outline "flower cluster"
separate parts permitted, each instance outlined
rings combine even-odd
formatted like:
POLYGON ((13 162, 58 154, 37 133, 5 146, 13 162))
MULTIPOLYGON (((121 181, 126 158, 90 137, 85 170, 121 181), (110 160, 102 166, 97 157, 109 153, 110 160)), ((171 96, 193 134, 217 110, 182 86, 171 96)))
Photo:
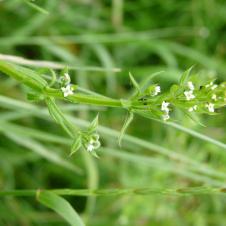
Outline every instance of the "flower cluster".
POLYGON ((145 117, 150 118, 162 118, 165 122, 171 118, 170 114, 173 108, 178 109, 187 114, 191 118, 193 118, 192 112, 208 114, 214 114, 217 109, 222 107, 226 105, 226 83, 218 84, 214 84, 213 80, 206 81, 201 79, 196 75, 191 75, 190 69, 181 76, 179 84, 175 84, 170 87, 169 91, 162 93, 160 86, 156 84, 146 85, 146 89, 142 90, 143 86, 139 87, 139 83, 135 85, 140 89, 140 93, 136 96, 136 100, 133 99, 131 104, 132 111, 137 113, 145 117))
POLYGON ((187 85, 188 85, 189 90, 185 91, 184 90, 184 94, 186 98, 186 100, 190 101, 191 100, 195 98, 195 94, 194 96, 193 92, 195 88, 192 82, 190 80, 187 85))
POLYGON ((61 80, 61 83, 63 87, 61 87, 61 89, 63 93, 64 97, 66 97, 70 95, 73 95, 73 88, 70 83, 71 81, 70 77, 68 73, 64 73, 64 75, 61 80))
POLYGON ((163 116, 162 116, 164 121, 168 120, 170 118, 169 113, 170 109, 167 107, 171 104, 168 102, 163 101, 161 106, 161 110, 164 112, 163 116))
MULTIPOLYGON (((185 95, 187 101, 189 101, 194 100, 195 102, 196 103, 200 104, 201 108, 203 106, 211 113, 215 112, 215 104, 210 102, 212 101, 211 100, 215 102, 218 100, 217 94, 215 93, 218 86, 219 85, 214 84, 212 80, 209 84, 205 85, 205 89, 200 91, 199 93, 197 90, 197 95, 201 95, 199 94, 205 95, 206 103, 205 103, 202 105, 202 101, 199 100, 199 97, 196 98, 196 95, 194 95, 194 92, 195 88, 192 82, 190 80, 187 84, 189 90, 184 91, 184 95, 185 95), (211 95, 210 97, 208 96, 211 95)), ((198 106, 199 105, 195 104, 194 105, 189 107, 188 110, 190 112, 196 111, 198 108, 198 106)), ((204 99, 204 97, 201 98, 204 99)))
MULTIPOLYGON (((208 103, 204 106, 208 109, 208 111, 212 113, 215 112, 215 104, 213 103, 208 103)), ((214 92, 214 90, 219 86, 215 84, 214 84, 212 80, 210 83, 205 86, 207 89, 207 90, 209 89, 213 92, 214 92)), ((211 99, 216 102, 218 98, 217 97, 216 93, 214 93, 212 94, 211 99)))

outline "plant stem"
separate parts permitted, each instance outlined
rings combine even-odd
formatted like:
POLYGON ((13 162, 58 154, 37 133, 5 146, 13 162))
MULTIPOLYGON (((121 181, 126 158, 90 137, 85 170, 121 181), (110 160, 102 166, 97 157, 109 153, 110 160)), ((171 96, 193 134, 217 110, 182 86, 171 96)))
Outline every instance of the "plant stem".
MULTIPOLYGON (((152 188, 150 187, 146 188, 142 188, 120 189, 58 189, 42 190, 52 192, 58 195, 67 196, 98 196, 121 195, 132 195, 130 194, 137 195, 157 195, 155 194, 164 195, 189 195, 220 194, 224 194, 226 191, 226 189, 222 187, 206 187, 202 186, 198 187, 194 187, 174 188, 152 188)), ((35 196, 37 193, 43 191, 39 189, 31 189, 29 190, 6 190, 0 191, 0 197, 11 196, 35 196)))
POLYGON ((89 95, 78 93, 76 93, 65 98, 64 96, 63 98, 63 92, 62 94, 61 90, 47 87, 44 92, 45 92, 46 95, 61 99, 66 99, 74 103, 78 103, 94 105, 112 107, 122 107, 122 104, 120 100, 118 100, 106 97, 102 97, 93 95, 89 95))

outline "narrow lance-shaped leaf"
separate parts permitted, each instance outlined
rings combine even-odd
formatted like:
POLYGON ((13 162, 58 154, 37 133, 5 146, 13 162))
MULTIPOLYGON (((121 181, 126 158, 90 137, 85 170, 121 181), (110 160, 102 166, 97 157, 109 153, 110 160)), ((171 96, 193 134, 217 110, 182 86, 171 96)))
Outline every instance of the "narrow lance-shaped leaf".
POLYGON ((47 83, 44 79, 39 76, 39 74, 30 69, 20 66, 3 61, 0 60, 0 71, 15 79, 20 82, 37 91, 41 91, 48 85, 47 83))
POLYGON ((134 78, 130 72, 129 73, 130 81, 131 81, 135 89, 135 94, 134 92, 133 97, 136 97, 141 94, 141 91, 139 85, 134 78))
POLYGON ((121 146, 121 142, 124 134, 125 134, 126 130, 132 121, 134 117, 134 115, 132 111, 130 111, 130 113, 129 111, 123 126, 121 130, 118 142, 119 142, 119 146, 121 146))
POLYGON ((37 199, 40 203, 53 210, 66 220, 71 226, 85 226, 85 225, 80 217, 70 204, 66 200, 61 197, 57 195, 52 192, 46 191, 41 191, 37 192, 37 199))
POLYGON ((98 125, 99 115, 98 113, 97 115, 91 123, 88 129, 88 132, 91 133, 95 132, 98 125))
POLYGON ((68 66, 66 66, 61 70, 60 75, 63 76, 64 76, 64 74, 69 72, 68 66))
POLYGON ((49 12, 48 11, 33 3, 28 0, 24 0, 25 3, 32 8, 41 13, 45 14, 49 14, 49 12))
POLYGON ((53 86, 56 82, 57 79, 55 71, 51 69, 49 69, 49 70, 51 74, 51 80, 49 84, 49 87, 53 86))
POLYGON ((77 132, 78 128, 75 127, 69 122, 67 120, 64 116, 63 114, 57 106, 55 102, 54 98, 49 98, 49 97, 45 99, 49 112, 52 117, 57 123, 61 125, 64 130, 66 131, 69 136, 74 138, 75 132, 77 132))
POLYGON ((193 121, 201 126, 206 127, 201 121, 200 122, 196 116, 195 118, 195 115, 182 109, 180 110, 186 115, 193 121))
POLYGON ((70 156, 77 152, 80 148, 82 145, 82 143, 81 136, 80 136, 74 140, 72 144, 71 149, 70 156))
POLYGON ((146 88, 150 85, 152 79, 162 73, 164 72, 162 71, 158 72, 157 72, 150 75, 145 78, 140 84, 140 88, 141 92, 144 92, 146 88))
POLYGON ((191 67, 183 73, 180 79, 180 83, 179 81, 180 85, 182 85, 183 86, 188 80, 189 77, 192 69, 193 69, 193 66, 191 67))

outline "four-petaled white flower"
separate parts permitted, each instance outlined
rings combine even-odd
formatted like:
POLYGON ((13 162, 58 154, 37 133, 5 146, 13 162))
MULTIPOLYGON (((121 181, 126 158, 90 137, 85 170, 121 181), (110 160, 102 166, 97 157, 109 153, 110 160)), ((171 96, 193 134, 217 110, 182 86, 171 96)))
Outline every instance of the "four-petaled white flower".
POLYGON ((163 101, 161 106, 161 110, 166 112, 167 114, 169 112, 169 108, 168 107, 170 103, 168 102, 163 101))
POLYGON ((195 105, 191 107, 187 110, 190 112, 197 110, 197 105, 195 105))
POLYGON ((62 87, 61 89, 63 93, 64 97, 66 97, 73 94, 73 90, 70 84, 69 83, 66 87, 62 87))
POLYGON ((192 82, 190 81, 186 84, 188 84, 189 89, 193 91, 195 88, 192 82))
POLYGON ((215 111, 214 106, 214 104, 213 103, 210 103, 206 104, 207 109, 208 107, 209 112, 214 112, 215 111))
POLYGON ((153 96, 159 95, 157 94, 161 92, 161 87, 160 86, 156 86, 154 90, 153 96))
POLYGON ((186 98, 186 100, 189 100, 187 101, 194 99, 195 97, 194 93, 193 95, 193 90, 189 90, 191 91, 185 91, 184 94, 186 98))
POLYGON ((215 101, 217 100, 217 95, 215 94, 213 94, 211 98, 215 101))
POLYGON ((219 86, 215 84, 216 85, 214 85, 210 88, 213 90, 217 88, 219 86))

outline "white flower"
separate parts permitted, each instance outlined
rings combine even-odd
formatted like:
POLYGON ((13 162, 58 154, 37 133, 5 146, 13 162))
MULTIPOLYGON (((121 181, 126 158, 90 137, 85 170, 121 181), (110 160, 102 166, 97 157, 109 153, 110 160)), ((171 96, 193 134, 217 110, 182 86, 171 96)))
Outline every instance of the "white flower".
POLYGON ((156 86, 154 90, 153 96, 159 95, 157 94, 161 92, 161 87, 160 86, 156 86))
POLYGON ((209 87, 213 90, 217 88, 219 86, 215 84, 212 83, 214 82, 211 82, 204 87, 208 88, 209 88, 209 87))
POLYGON ((164 121, 167 121, 170 117, 168 113, 167 113, 162 116, 164 121))
POLYGON ((73 94, 73 90, 70 84, 69 83, 66 87, 62 87, 61 89, 63 93, 64 97, 66 97, 73 94))
POLYGON ((188 84, 189 89, 193 91, 195 88, 192 82, 190 81, 186 84, 188 84))
POLYGON ((188 91, 185 91, 184 94, 186 98, 188 101, 194 99, 195 97, 195 95, 194 95, 192 90, 188 91))
POLYGON ((214 106, 214 104, 213 103, 210 103, 206 104, 207 109, 208 107, 209 112, 214 112, 215 111, 214 106))
POLYGON ((88 152, 92 152, 94 150, 99 148, 101 144, 100 145, 99 136, 100 135, 96 134, 95 137, 91 138, 87 146, 87 150, 88 152))
POLYGON ((211 86, 213 86, 213 82, 211 82, 205 86, 207 88, 211 86))
POLYGON ((188 111, 191 112, 197 110, 197 105, 193 105, 195 106, 189 108, 188 111))
POLYGON ((170 103, 168 102, 163 101, 161 106, 161 110, 167 112, 168 113, 169 112, 169 108, 168 107, 170 103))
POLYGON ((213 90, 217 88, 219 86, 215 84, 216 85, 214 85, 210 88, 213 90))
POLYGON ((95 148, 93 144, 91 143, 90 142, 87 146, 87 150, 88 152, 92 152, 95 148))
POLYGON ((211 98, 216 101, 217 99, 217 98, 216 94, 213 94, 211 98))

